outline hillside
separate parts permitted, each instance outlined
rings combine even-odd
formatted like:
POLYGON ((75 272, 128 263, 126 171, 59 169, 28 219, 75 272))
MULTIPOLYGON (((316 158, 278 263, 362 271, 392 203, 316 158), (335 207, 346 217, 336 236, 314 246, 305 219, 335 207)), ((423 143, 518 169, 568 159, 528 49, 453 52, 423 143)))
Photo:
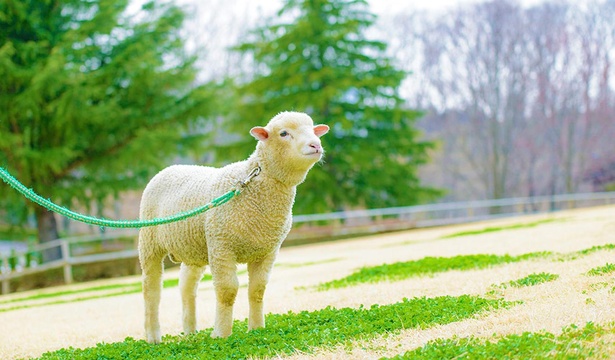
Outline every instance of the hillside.
MULTIPOLYGON (((609 329, 615 319, 615 273, 609 264, 615 263, 615 205, 468 224, 400 232, 320 244, 283 248, 274 269, 265 299, 265 311, 291 317, 288 312, 315 311, 331 306, 336 309, 394 305, 407 299, 469 296, 506 302, 502 307, 469 315, 456 321, 438 322, 415 326, 407 324, 396 330, 368 333, 338 341, 332 338, 318 346, 289 355, 289 350, 278 350, 293 359, 378 358, 382 356, 394 356, 427 344, 431 339, 473 336, 498 340, 508 334, 545 331, 558 335, 565 327, 575 324, 582 327, 590 321, 609 329), (395 267, 381 267, 385 280, 379 278, 323 284, 347 277, 363 266, 368 274, 376 266, 401 262, 402 270, 393 280, 386 278, 395 271, 395 267), (479 254, 488 255, 496 262, 482 266, 479 254), (462 265, 437 268, 452 263, 451 259, 462 259, 462 265), (542 275, 542 281, 531 280, 542 275)), ((86 348, 101 343, 121 343, 127 338, 143 339, 142 299, 139 290, 139 276, 80 284, 0 297, 0 359, 40 356, 44 352, 65 348, 86 348)), ((176 285, 177 271, 167 271, 161 306, 162 333, 176 336, 181 333, 181 303, 176 285)), ((198 302, 199 329, 212 328, 215 302, 211 281, 206 279, 201 283, 198 302)), ((240 288, 235 309, 235 319, 247 318, 247 273, 240 267, 240 288)), ((182 338, 170 337, 165 342, 178 342, 182 338)), ((612 338, 615 332, 605 331, 612 338)), ((241 332, 236 324, 235 333, 241 332)))

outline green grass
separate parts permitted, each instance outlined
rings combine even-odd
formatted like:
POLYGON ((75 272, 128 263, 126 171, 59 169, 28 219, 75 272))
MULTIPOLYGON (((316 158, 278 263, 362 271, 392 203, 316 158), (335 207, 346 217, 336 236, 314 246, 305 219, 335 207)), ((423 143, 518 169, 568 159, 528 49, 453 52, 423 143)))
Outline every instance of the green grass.
POLYGON ((608 263, 605 265, 590 269, 587 273, 587 275, 592 276, 598 276, 605 275, 609 273, 615 272, 615 264, 608 263))
MULTIPOLYGON (((122 284, 112 284, 101 286, 83 288, 79 289, 37 294, 31 296, 23 297, 0 301, 0 304, 17 303, 28 301, 43 299, 53 299, 50 301, 33 304, 20 305, 4 308, 0 308, 0 312, 36 307, 74 302, 129 294, 142 292, 141 281, 137 282, 122 284), (56 299, 60 297, 76 295, 87 293, 90 295, 76 297, 68 299, 56 299), (110 290, 119 290, 110 292, 110 290)), ((178 286, 179 279, 173 278, 163 280, 163 288, 169 288, 178 286)), ((205 274, 201 281, 208 281, 212 279, 211 275, 205 274)))
POLYGON ((0 309, 0 312, 3 312, 17 310, 44 306, 71 303, 88 300, 97 299, 116 296, 128 294, 138 292, 140 292, 140 288, 139 290, 129 291, 123 291, 92 295, 87 296, 83 296, 67 299, 53 300, 48 302, 36 304, 20 305, 0 309))
POLYGON ((550 223, 556 221, 561 221, 561 219, 546 219, 544 220, 540 220, 528 223, 521 223, 517 224, 500 226, 492 227, 487 227, 482 229, 474 230, 462 231, 450 234, 442 237, 443 239, 449 238, 460 237, 464 236, 477 235, 486 233, 497 232, 507 230, 523 229, 528 228, 532 228, 543 224, 550 223))
POLYGON ((501 297, 503 294, 502 289, 506 289, 510 287, 517 288, 532 286, 538 285, 543 283, 557 280, 559 277, 559 275, 542 272, 540 273, 531 274, 525 277, 507 282, 502 283, 498 285, 491 285, 489 291, 485 294, 489 297, 501 297))
POLYGON ((83 349, 67 348, 43 354, 42 359, 194 359, 244 359, 248 357, 273 357, 301 352, 311 353, 318 348, 329 348, 340 345, 352 346, 353 341, 367 339, 380 335, 385 335, 409 328, 423 328, 467 319, 492 310, 512 307, 516 303, 499 300, 490 300, 474 296, 464 295, 457 297, 446 296, 433 298, 416 298, 389 305, 374 305, 370 307, 336 309, 329 307, 317 311, 281 314, 268 314, 266 320, 267 328, 247 332, 247 321, 235 321, 233 335, 225 339, 211 339, 210 329, 186 336, 164 336, 162 344, 152 345, 144 341, 129 338, 117 343, 101 343, 94 347, 83 349))
POLYGON ((522 261, 537 258, 544 258, 553 254, 547 252, 536 252, 518 256, 504 255, 490 255, 486 254, 462 255, 451 257, 427 257, 417 260, 362 268, 347 277, 324 283, 317 286, 317 290, 327 290, 333 288, 340 288, 355 285, 361 283, 373 283, 383 281, 395 281, 453 270, 463 270, 480 269, 502 264, 522 261))
POLYGON ((606 335, 615 333, 612 323, 605 327, 591 322, 580 328, 574 325, 565 328, 559 336, 546 332, 525 332, 521 334, 512 334, 493 340, 486 340, 475 337, 432 340, 422 347, 388 359, 403 360, 419 359, 423 360, 438 359, 474 359, 478 360, 487 359, 569 359, 608 358, 612 355, 613 343, 600 338, 606 335))
POLYGON ((574 260, 582 256, 589 255, 593 253, 605 250, 615 250, 615 244, 604 244, 606 245, 593 246, 589 248, 566 254, 561 254, 557 260, 560 261, 569 261, 574 260))
POLYGON ((101 286, 91 287, 81 289, 60 291, 46 293, 42 293, 18 298, 14 298, 9 300, 1 300, 0 304, 14 303, 19 302, 35 300, 51 298, 59 297, 68 295, 72 295, 87 292, 95 292, 111 290, 122 289, 130 288, 135 286, 140 287, 140 282, 136 283, 118 284, 113 284, 101 286))
MULTIPOLYGON (((550 258, 560 261, 569 261, 599 251, 615 249, 615 244, 606 244, 566 254, 553 254, 549 252, 537 252, 517 256, 505 255, 462 255, 449 258, 443 257, 428 257, 418 260, 363 268, 345 278, 318 285, 316 289, 321 290, 350 286, 365 282, 394 281, 413 277, 424 276, 452 270, 463 270, 480 269, 507 263, 542 258, 550 258)), ((0 308, 0 312, 63 303, 87 300, 91 299, 137 293, 141 291, 141 281, 124 284, 115 284, 71 290, 46 293, 0 301, 0 305, 10 303, 16 303, 40 299, 52 299, 82 293, 90 293, 89 295, 65 300, 54 300, 38 304, 20 305, 4 308, 0 308), (99 292, 102 294, 90 294, 99 292)), ((341 260, 340 257, 321 261, 298 264, 281 265, 291 267, 313 265, 341 260)), ((178 286, 178 279, 168 279, 164 281, 164 288, 178 286)), ((615 266, 607 264, 605 269, 593 269, 589 271, 598 276, 598 272, 606 273, 610 268, 615 266)), ((211 275, 204 275, 203 281, 211 280, 211 275)), ((240 274, 245 273, 245 270, 237 273, 240 274)), ((531 279, 527 281, 536 281, 536 279, 531 279)))
MULTIPOLYGON (((413 277, 427 276, 452 270, 466 270, 481 269, 503 264, 524 261, 532 259, 550 259, 556 261, 568 261, 600 251, 615 249, 615 244, 606 244, 566 254, 556 254, 549 252, 536 252, 524 254, 518 256, 485 254, 461 255, 450 257, 427 257, 417 260, 361 268, 347 277, 320 284, 315 288, 320 291, 351 286, 363 283, 374 283, 382 281, 398 281, 413 277)), ((604 269, 595 271, 615 271, 615 265, 611 265, 614 270, 604 269)), ((536 277, 526 281, 540 281, 536 277)))
POLYGON ((589 285, 589 289, 588 290, 584 290, 580 293, 584 294, 587 294, 591 292, 596 291, 609 287, 609 283, 607 282, 596 282, 598 283, 593 283, 589 285))
POLYGON ((507 287, 514 287, 518 288, 522 287, 533 286, 543 283, 557 280, 559 277, 559 275, 542 272, 541 273, 531 274, 523 278, 506 283, 502 284, 507 287))

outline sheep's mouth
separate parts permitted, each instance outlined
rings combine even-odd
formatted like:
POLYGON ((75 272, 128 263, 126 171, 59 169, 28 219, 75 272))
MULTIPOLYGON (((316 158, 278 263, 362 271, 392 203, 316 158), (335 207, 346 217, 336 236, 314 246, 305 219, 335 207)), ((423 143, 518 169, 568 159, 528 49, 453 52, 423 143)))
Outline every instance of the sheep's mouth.
POLYGON ((317 149, 314 150, 309 152, 304 153, 305 156, 313 156, 317 155, 320 156, 322 155, 322 151, 321 151, 317 149))

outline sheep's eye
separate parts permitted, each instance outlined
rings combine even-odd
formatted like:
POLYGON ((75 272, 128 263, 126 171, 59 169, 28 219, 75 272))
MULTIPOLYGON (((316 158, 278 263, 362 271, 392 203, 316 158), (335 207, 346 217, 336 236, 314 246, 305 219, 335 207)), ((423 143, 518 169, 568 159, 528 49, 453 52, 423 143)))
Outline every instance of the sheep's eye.
POLYGON ((289 135, 290 134, 286 131, 282 131, 280 134, 281 137, 285 137, 289 135))

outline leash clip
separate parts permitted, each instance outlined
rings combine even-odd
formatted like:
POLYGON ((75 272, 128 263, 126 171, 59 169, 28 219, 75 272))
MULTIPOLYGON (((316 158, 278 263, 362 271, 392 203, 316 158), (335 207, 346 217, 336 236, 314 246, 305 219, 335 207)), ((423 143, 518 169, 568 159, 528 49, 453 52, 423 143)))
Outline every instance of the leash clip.
POLYGON ((238 184, 241 188, 245 188, 250 181, 255 177, 260 174, 261 170, 261 168, 262 167, 258 166, 252 170, 247 177, 243 181, 239 181, 238 184))

